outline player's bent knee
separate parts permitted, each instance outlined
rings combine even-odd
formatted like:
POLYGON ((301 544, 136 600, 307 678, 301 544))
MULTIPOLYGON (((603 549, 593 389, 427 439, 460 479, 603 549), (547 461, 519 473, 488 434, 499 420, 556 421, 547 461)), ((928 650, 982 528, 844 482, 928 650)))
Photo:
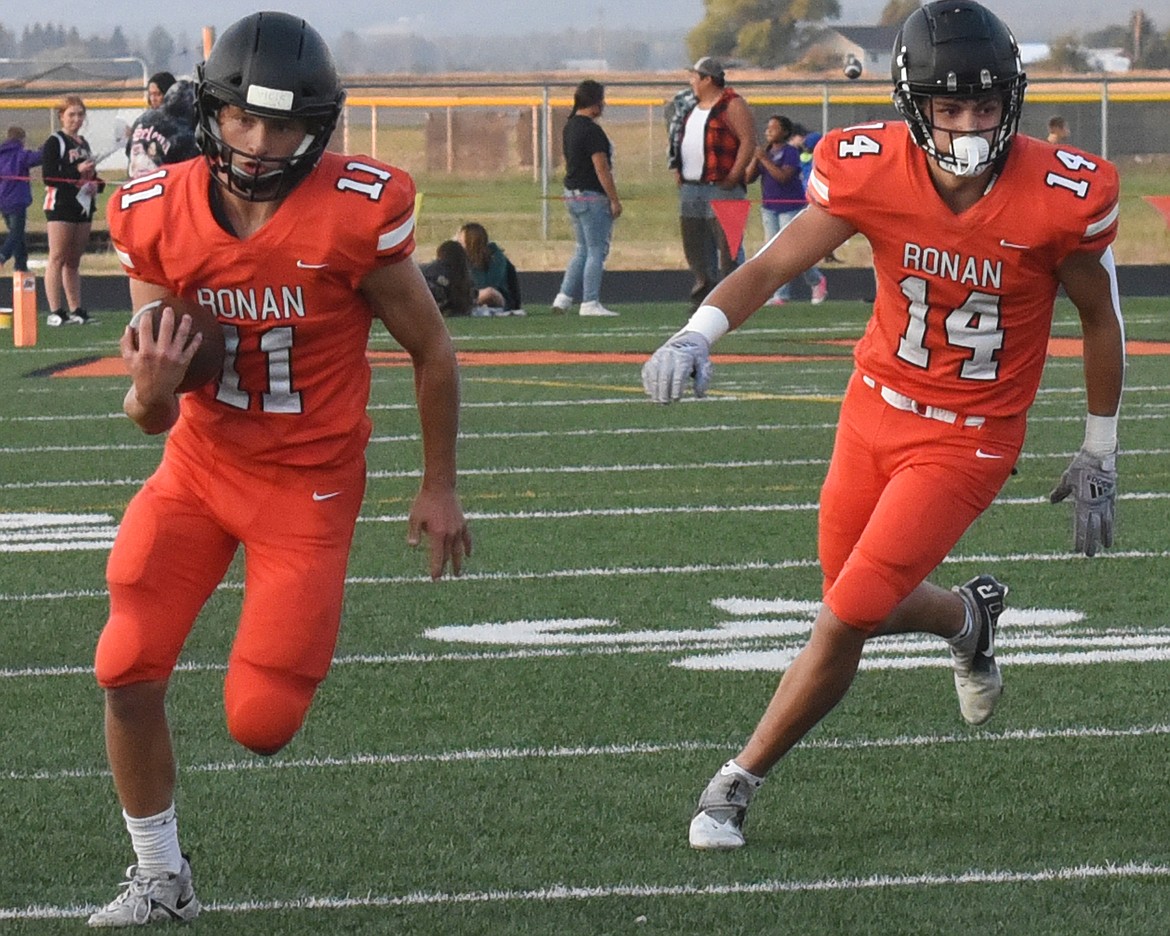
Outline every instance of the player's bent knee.
POLYGON ((225 685, 225 711, 229 733, 241 745, 262 756, 272 756, 289 743, 300 729, 314 696, 316 683, 294 675, 265 669, 246 664, 236 663, 230 669, 225 685))
POLYGON ((904 596, 901 591, 901 586, 887 580, 873 568, 847 568, 834 582, 825 595, 825 602, 836 616, 843 622, 856 629, 868 632, 876 630, 892 613, 904 596))
POLYGON ((171 668, 169 663, 152 659, 152 648, 147 646, 142 629, 132 626, 125 617, 115 616, 111 617, 99 638, 95 654, 94 671, 96 680, 102 688, 109 689, 151 681, 166 681, 169 677, 171 668))

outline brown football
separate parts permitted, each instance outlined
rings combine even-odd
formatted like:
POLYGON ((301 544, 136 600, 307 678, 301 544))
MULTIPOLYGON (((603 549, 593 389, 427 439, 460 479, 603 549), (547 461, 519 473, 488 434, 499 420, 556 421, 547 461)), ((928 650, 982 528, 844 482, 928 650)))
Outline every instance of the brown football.
POLYGON ((185 393, 199 388, 220 375, 225 357, 225 342, 222 330, 216 317, 212 311, 184 297, 170 295, 146 304, 135 313, 130 322, 131 329, 136 329, 142 316, 149 313, 152 317, 152 333, 157 339, 163 307, 169 306, 173 309, 176 329, 184 314, 192 318, 192 333, 202 333, 203 339, 177 389, 177 393, 185 393))

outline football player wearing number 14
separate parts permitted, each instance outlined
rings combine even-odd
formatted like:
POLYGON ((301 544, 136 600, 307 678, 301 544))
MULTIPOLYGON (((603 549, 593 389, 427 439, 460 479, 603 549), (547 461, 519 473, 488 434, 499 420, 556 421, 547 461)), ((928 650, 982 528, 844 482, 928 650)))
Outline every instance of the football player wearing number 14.
POLYGON ((1051 496, 1073 498, 1076 548, 1091 556, 1112 541, 1118 414, 1124 371, 1124 339, 1110 245, 1117 234, 1118 180, 1114 166, 1094 156, 1016 134, 1025 82, 1016 42, 1003 22, 972 0, 927 3, 907 17, 893 48, 894 98, 905 123, 858 126, 828 133, 818 147, 806 211, 712 293, 683 330, 658 350, 642 369, 645 388, 658 403, 678 399, 690 379, 701 396, 710 380, 709 345, 760 308, 774 291, 859 231, 873 247, 878 294, 842 405, 835 447, 819 503, 819 555, 824 581, 823 601, 807 645, 788 668, 749 741, 704 790, 690 828, 690 845, 699 848, 735 848, 744 844, 742 825, 748 802, 768 771, 841 699, 852 683, 866 639, 878 635, 925 631, 948 640, 961 715, 975 725, 990 718, 1003 688, 992 641, 1008 588, 985 574, 949 591, 926 581, 973 521, 992 503, 1020 453, 1028 410, 1040 382, 1057 290, 1062 286, 1080 314, 1088 414, 1084 444, 1051 496))
POLYGON ((177 399, 175 391, 193 351, 186 341, 191 320, 164 312, 156 340, 146 316, 134 343, 128 329, 120 346, 132 380, 123 408, 145 433, 170 432, 160 467, 129 504, 108 562, 109 618, 96 649, 96 677, 106 693, 106 742, 113 778, 136 857, 119 897, 89 918, 91 926, 116 927, 194 918, 198 911, 189 862, 180 850, 174 810, 176 771, 164 700, 175 662, 201 607, 220 583, 241 543, 244 547, 244 598, 223 688, 227 728, 236 741, 257 754, 272 755, 292 740, 329 668, 339 627, 347 561, 365 485, 370 371, 365 354, 372 321, 379 320, 412 357, 424 461, 421 485, 410 510, 407 543, 429 538, 429 573, 438 580, 448 567, 457 575, 472 543, 456 490, 456 445, 459 393, 456 357, 441 315, 413 259, 414 186, 408 174, 372 159, 324 152, 345 98, 331 55, 317 31, 296 16, 257 12, 225 29, 197 73, 198 136, 204 158, 170 166, 125 184, 110 202, 110 229, 136 308, 171 291, 214 309, 225 332, 227 353, 220 379, 177 399))

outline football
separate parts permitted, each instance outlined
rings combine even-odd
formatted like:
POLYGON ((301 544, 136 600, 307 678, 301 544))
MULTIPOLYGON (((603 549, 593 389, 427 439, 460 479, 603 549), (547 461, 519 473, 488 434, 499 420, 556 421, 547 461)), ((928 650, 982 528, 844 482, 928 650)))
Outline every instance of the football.
POLYGON ((225 342, 222 330, 214 313, 191 300, 179 296, 169 295, 142 306, 130 320, 130 327, 136 330, 144 314, 152 316, 152 333, 157 339, 163 307, 169 306, 173 309, 176 328, 183 315, 191 316, 193 333, 202 333, 203 339, 177 389, 177 393, 185 393, 199 388, 220 375, 225 357, 225 342))

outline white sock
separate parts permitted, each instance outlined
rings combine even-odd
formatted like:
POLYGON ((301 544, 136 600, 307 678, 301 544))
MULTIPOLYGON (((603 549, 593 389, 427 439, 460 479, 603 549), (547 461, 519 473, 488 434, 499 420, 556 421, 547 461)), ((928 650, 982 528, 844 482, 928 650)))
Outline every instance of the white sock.
POLYGON ((129 832, 139 868, 144 871, 160 873, 178 873, 183 863, 178 838, 175 808, 173 804, 163 812, 154 816, 137 818, 129 815, 123 810, 124 821, 129 832))
POLYGON ((959 632, 950 638, 946 638, 948 643, 956 646, 965 640, 969 638, 974 627, 974 619, 971 610, 966 601, 963 602, 965 615, 964 623, 959 632))
POLYGON ((755 787, 759 787, 763 783, 765 778, 755 775, 738 765, 733 759, 724 764, 721 769, 720 773, 725 776, 735 774, 745 779, 755 787))

